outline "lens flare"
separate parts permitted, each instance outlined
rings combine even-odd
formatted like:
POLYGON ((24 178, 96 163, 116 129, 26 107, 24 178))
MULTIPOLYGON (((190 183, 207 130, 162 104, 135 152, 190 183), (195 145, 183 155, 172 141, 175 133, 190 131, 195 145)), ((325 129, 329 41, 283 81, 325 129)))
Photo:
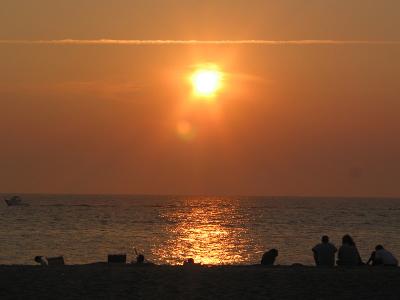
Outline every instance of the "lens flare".
POLYGON ((178 136, 182 139, 186 141, 191 141, 195 136, 195 131, 191 123, 187 121, 179 121, 176 128, 177 130, 178 136))

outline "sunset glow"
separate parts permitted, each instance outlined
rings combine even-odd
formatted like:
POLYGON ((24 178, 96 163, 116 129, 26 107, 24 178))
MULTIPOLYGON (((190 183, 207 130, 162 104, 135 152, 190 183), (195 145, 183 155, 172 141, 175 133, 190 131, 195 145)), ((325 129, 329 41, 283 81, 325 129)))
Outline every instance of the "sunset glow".
POLYGON ((22 0, 2 0, 0 7, 0 262, 1 299, 94 299, 98 298, 183 299, 302 299, 315 298, 400 299, 400 141, 400 0, 250 0, 124 0, 120 1, 22 0))
POLYGON ((40 0, 28 1, 5 1, 0 12, 0 137, 3 145, 0 149, 0 191, 24 193, 96 194, 273 195, 382 196, 399 197, 400 147, 397 137, 400 126, 400 58, 400 1, 389 0, 307 1, 294 0, 282 1, 261 0, 245 1, 164 1, 93 1, 40 0))
POLYGON ((245 251, 245 246, 250 244, 249 235, 247 228, 241 226, 241 221, 234 226, 227 226, 229 220, 236 220, 239 213, 238 208, 238 203, 234 201, 228 203, 224 198, 205 197, 200 200, 205 202, 204 207, 200 205, 198 198, 189 198, 185 204, 189 206, 185 209, 178 208, 174 211, 162 213, 159 217, 172 225, 166 227, 168 239, 164 240, 162 246, 152 251, 153 257, 162 262, 167 262, 171 264, 180 264, 189 257, 193 258, 195 262, 205 264, 239 264, 249 259, 245 251), (231 215, 231 219, 225 217, 231 215))
POLYGON ((191 79, 195 95, 199 97, 213 97, 222 86, 222 73, 216 69, 211 67, 209 68, 201 68, 195 71, 191 79))

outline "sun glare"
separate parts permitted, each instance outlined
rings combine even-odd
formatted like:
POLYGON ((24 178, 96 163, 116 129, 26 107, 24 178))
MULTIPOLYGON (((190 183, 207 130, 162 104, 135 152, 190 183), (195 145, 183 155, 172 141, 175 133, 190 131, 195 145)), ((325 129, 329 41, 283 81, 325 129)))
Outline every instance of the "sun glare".
POLYGON ((215 96, 216 92, 221 88, 222 82, 222 73, 215 68, 200 68, 194 72, 191 79, 195 95, 199 97, 210 97, 215 96))

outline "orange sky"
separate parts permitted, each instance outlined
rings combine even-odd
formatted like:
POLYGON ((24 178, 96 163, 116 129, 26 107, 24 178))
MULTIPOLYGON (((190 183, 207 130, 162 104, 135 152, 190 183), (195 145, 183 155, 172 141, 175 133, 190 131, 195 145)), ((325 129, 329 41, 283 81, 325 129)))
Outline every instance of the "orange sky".
POLYGON ((400 1, 295 1, 112 1, 44 1, 4 0, 0 12, 0 40, 109 39, 231 40, 254 39, 273 41, 315 39, 342 41, 370 40, 372 44, 332 45, 169 45, 147 46, 123 45, 72 45, 0 44, 0 192, 201 194, 263 195, 400 196, 400 143, 398 138, 400 130, 400 44, 378 45, 372 41, 400 41, 400 1), (193 102, 187 79, 195 64, 216 63, 226 75, 225 85, 213 103, 193 102), (193 131, 188 139, 177 134, 177 126, 183 122, 190 125, 193 131))

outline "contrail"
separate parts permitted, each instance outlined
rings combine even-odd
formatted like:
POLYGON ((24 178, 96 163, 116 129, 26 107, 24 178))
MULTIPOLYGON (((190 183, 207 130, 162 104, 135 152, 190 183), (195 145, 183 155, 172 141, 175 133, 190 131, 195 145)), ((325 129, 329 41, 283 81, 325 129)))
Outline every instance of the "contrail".
POLYGON ((56 39, 52 40, 0 40, 0 44, 17 45, 121 45, 144 46, 192 45, 264 45, 269 46, 292 45, 400 45, 400 41, 359 40, 265 40, 261 39, 241 40, 144 40, 110 39, 56 39))

